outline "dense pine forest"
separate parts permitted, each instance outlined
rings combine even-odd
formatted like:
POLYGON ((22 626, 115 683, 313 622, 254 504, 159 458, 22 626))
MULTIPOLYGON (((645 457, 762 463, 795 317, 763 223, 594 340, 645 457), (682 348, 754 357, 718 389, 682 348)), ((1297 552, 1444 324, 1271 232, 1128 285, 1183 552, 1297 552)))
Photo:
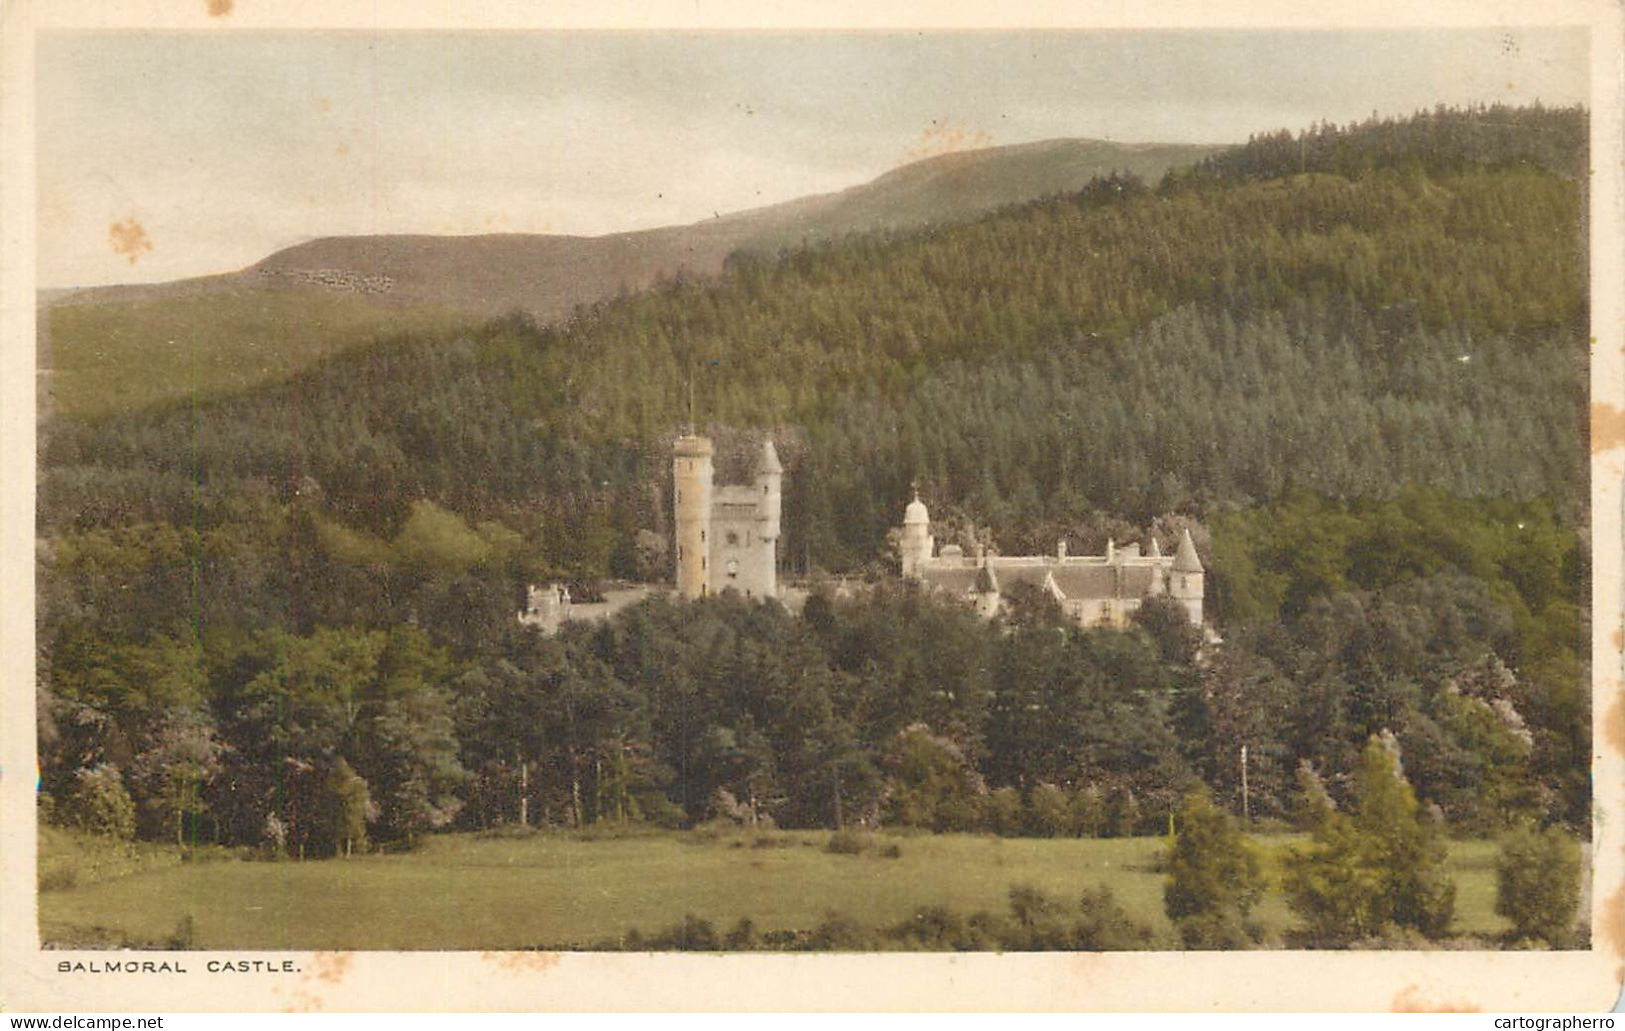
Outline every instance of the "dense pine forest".
POLYGON ((1586 112, 1489 107, 1259 137, 1152 185, 1121 175, 951 227, 849 237, 775 255, 736 255, 717 280, 672 282, 541 326, 521 316, 353 347, 276 386, 108 418, 52 417, 40 427, 39 705, 43 804, 53 820, 151 837, 228 842, 311 858, 454 827, 639 820, 684 826, 715 818, 803 826, 883 823, 1044 835, 1156 833, 1193 783, 1240 813, 1237 748, 1250 749, 1249 814, 1296 819, 1306 776, 1346 802, 1367 740, 1392 734, 1417 795, 1460 833, 1492 833, 1524 818, 1588 829, 1586 112), (527 580, 669 579, 669 449, 692 388, 699 423, 722 444, 725 475, 757 434, 772 432, 787 466, 783 563, 814 587, 803 616, 727 597, 691 604, 654 598, 609 621, 542 638, 513 620, 527 580), (939 540, 982 541, 1009 553, 1194 533, 1210 573, 1209 607, 1224 644, 1203 649, 1173 613, 1151 604, 1131 631, 1070 629, 1040 597, 1020 598, 999 624, 895 581, 888 537, 914 484, 931 503, 939 540))

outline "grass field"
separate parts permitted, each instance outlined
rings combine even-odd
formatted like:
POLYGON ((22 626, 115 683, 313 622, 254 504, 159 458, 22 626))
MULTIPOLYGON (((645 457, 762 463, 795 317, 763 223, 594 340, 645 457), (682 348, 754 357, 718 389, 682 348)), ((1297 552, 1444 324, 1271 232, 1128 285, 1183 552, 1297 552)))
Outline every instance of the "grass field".
MULTIPOLYGON (((964 835, 880 836, 880 846, 859 855, 830 854, 827 832, 660 832, 592 839, 558 831, 517 838, 446 835, 431 838, 415 853, 305 862, 222 861, 179 863, 172 849, 136 845, 124 861, 88 866, 97 849, 77 836, 50 829, 41 836, 41 871, 56 882, 40 894, 41 935, 45 943, 83 947, 166 944, 184 923, 188 942, 198 948, 413 950, 565 947, 618 938, 634 927, 649 934, 694 914, 724 929, 746 915, 762 930, 808 929, 834 910, 870 927, 897 924, 923 905, 945 905, 961 912, 1005 910, 1010 887, 1027 884, 1070 902, 1089 886, 1108 885, 1132 916, 1154 927, 1158 946, 1174 948, 1176 939, 1162 911, 1161 839, 1003 839, 964 835), (895 843, 900 856, 882 854, 895 843)), ((1456 932, 1492 936, 1507 928, 1494 913, 1493 842, 1459 842, 1450 855, 1458 889, 1456 932)), ((1292 918, 1277 891, 1254 914, 1278 938, 1292 918)), ((1260 839, 1271 850, 1290 840, 1260 839)))

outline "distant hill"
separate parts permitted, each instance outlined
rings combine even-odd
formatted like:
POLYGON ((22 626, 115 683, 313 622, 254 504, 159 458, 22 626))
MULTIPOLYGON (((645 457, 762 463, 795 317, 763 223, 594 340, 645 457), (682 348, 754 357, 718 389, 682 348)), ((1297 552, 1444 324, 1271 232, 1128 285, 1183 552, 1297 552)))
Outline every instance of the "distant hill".
POLYGON ((282 250, 239 272, 164 283, 42 293, 41 304, 151 302, 172 297, 266 289, 348 294, 389 306, 439 305, 491 316, 519 309, 546 320, 626 290, 635 290, 682 272, 704 277, 718 272, 729 254, 740 249, 760 251, 874 229, 902 229, 967 220, 1002 206, 1080 188, 1093 177, 1123 170, 1153 181, 1173 167, 1196 163, 1220 149, 1212 146, 1115 143, 1081 139, 1062 139, 941 155, 908 164, 854 188, 726 215, 688 225, 591 237, 531 234, 460 236, 403 235, 323 237, 282 250))
POLYGON ((591 304, 683 274, 710 278, 735 251, 762 252, 850 233, 962 222, 1003 206, 1080 188, 1097 176, 1126 170, 1153 182, 1173 167, 1190 165, 1217 151, 1218 147, 1117 143, 1066 139, 941 155, 906 165, 863 185, 686 225, 592 237, 530 234, 463 236, 388 235, 320 238, 279 251, 241 271, 164 283, 40 292, 41 410, 96 415, 126 411, 188 391, 204 397, 283 377, 330 353, 392 333, 442 325, 456 312, 481 318, 522 310, 545 322, 591 304))

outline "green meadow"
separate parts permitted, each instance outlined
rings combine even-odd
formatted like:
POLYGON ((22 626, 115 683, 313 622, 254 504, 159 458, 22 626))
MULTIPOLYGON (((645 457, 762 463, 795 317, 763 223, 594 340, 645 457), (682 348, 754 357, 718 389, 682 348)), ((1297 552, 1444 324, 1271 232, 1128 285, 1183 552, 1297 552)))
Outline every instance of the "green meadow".
MULTIPOLYGON (((694 915, 724 930, 745 916, 761 931, 809 929, 834 913, 873 928, 899 924, 924 906, 945 906, 961 913, 1005 911, 1011 887, 1029 885, 1072 905, 1085 889, 1106 885, 1133 918, 1153 927, 1153 947, 1176 948, 1178 942, 1162 908, 1164 839, 1031 839, 949 834, 877 835, 860 855, 827 852, 827 831, 640 832, 613 837, 549 831, 515 838, 452 833, 430 837, 416 852, 300 862, 242 860, 222 850, 199 849, 188 863, 171 847, 111 845, 47 827, 40 838, 40 932, 45 944, 72 947, 189 947, 208 949, 378 950, 572 948, 618 939, 634 928, 649 935, 694 915)), ((1489 841, 1452 842, 1451 867, 1458 886, 1455 933, 1488 938, 1508 929, 1493 912, 1495 845, 1489 841)), ((1276 945, 1293 923, 1275 878, 1271 893, 1254 913, 1276 945)), ((1296 837, 1256 837, 1277 875, 1276 853, 1296 837)))

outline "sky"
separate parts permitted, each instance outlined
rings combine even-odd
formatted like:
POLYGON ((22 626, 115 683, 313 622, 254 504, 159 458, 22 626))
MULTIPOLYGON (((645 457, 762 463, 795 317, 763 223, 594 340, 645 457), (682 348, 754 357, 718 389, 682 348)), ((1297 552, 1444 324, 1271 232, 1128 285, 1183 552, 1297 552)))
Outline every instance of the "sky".
POLYGON ((1241 142, 1253 133, 1471 102, 1571 104, 1587 98, 1585 30, 1462 30, 1393 32, 1091 31, 882 33, 614 32, 439 34, 59 34, 42 37, 37 54, 38 276, 43 288, 157 281, 240 269, 280 248, 317 236, 377 233, 543 232, 590 235, 682 223, 858 184, 912 159, 955 147, 1078 136, 1128 142, 1241 142))

